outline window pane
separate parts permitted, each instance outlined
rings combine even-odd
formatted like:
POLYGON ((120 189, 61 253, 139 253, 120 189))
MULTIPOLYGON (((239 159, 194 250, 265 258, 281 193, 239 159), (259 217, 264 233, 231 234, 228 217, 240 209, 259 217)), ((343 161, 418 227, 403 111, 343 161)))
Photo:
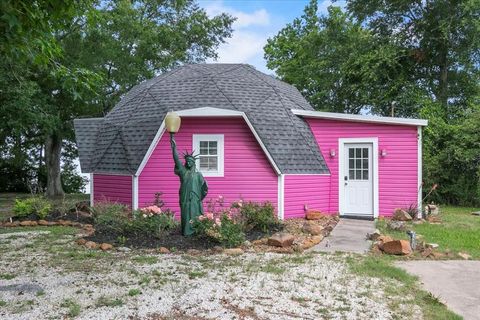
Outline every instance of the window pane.
POLYGON ((357 159, 356 161, 355 159, 356 165, 356 169, 361 169, 362 161, 361 159, 357 159))
POLYGON ((204 155, 208 154, 208 150, 209 149, 200 147, 199 153, 200 155, 204 155))
POLYGON ((351 159, 349 161, 349 167, 350 169, 354 168, 354 161, 355 160, 351 159))
POLYGON ((369 179, 368 174, 368 170, 363 170, 363 180, 368 180, 369 179))
POLYGON ((209 154, 212 155, 217 155, 217 150, 216 146, 214 147, 210 147, 209 150, 209 154))
POLYGON ((208 141, 200 141, 200 148, 208 148, 208 141))
POLYGON ((217 146, 217 141, 208 141, 208 144, 209 148, 216 148, 217 146))
POLYGON ((363 159, 362 161, 363 169, 368 169, 368 159, 363 159))
POLYGON ((208 166, 209 160, 208 162, 208 157, 200 157, 199 162, 200 160, 200 169, 203 170, 208 170, 208 168, 209 164, 208 166))
POLYGON ((354 180, 355 179, 354 172, 356 171, 352 170, 349 170, 349 178, 350 180, 354 180))
POLYGON ((356 180, 361 180, 362 178, 362 171, 361 169, 357 169, 356 172, 356 180))
POLYGON ((218 169, 217 170, 218 161, 217 157, 210 157, 209 160, 209 169, 213 171, 217 171, 218 169))
POLYGON ((356 158, 360 158, 362 157, 361 154, 361 148, 355 148, 355 152, 356 158))
POLYGON ((368 148, 363 148, 363 158, 368 158, 368 148))
POLYGON ((354 148, 349 148, 349 158, 354 158, 354 148))

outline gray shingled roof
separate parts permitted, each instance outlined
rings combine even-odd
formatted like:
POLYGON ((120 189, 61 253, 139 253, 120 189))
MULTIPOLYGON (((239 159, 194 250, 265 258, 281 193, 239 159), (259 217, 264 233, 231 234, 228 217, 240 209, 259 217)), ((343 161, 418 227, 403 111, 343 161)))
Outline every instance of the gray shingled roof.
POLYGON ((135 86, 123 98, 104 118, 74 120, 82 172, 103 172, 132 174, 136 172, 168 110, 180 110, 207 107, 234 110, 244 112, 254 127, 262 141, 282 173, 329 173, 327 167, 312 133, 306 122, 292 113, 291 109, 314 110, 296 88, 258 71, 251 66, 243 64, 197 64, 186 65, 135 86))

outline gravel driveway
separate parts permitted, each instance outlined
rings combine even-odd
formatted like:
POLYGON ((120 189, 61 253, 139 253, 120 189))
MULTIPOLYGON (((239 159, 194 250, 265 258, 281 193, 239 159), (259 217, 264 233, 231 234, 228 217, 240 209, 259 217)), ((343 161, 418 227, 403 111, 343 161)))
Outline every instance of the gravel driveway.
MULTIPOLYGON (((32 232, 0 234, 0 319, 43 319, 68 317, 83 319, 322 319, 390 319, 408 317, 421 318, 420 311, 410 304, 407 308, 389 309, 383 288, 385 284, 376 279, 357 276, 349 271, 345 256, 314 253, 292 255, 247 253, 240 256, 213 255, 195 256, 183 254, 153 254, 142 251, 112 252, 89 251, 74 244, 74 236, 32 232)), ((390 297, 399 301, 407 297, 390 297)))

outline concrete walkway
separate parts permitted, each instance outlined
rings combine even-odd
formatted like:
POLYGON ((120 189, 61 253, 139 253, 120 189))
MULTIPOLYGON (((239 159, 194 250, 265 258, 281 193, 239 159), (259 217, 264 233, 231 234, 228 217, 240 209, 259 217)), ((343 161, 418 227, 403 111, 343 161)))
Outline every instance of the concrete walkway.
POLYGON ((348 252, 364 254, 370 249, 371 241, 366 240, 366 234, 371 233, 375 231, 375 225, 374 221, 350 219, 341 219, 328 237, 324 238, 322 242, 312 248, 312 251, 330 252, 334 252, 338 251, 343 252, 348 252))
POLYGON ((480 261, 457 261, 452 260, 448 261, 419 261, 397 262, 397 266, 406 270, 406 271, 419 277, 425 289, 430 292, 448 306, 449 309, 462 316, 465 320, 474 319, 479 319, 480 315, 480 261))

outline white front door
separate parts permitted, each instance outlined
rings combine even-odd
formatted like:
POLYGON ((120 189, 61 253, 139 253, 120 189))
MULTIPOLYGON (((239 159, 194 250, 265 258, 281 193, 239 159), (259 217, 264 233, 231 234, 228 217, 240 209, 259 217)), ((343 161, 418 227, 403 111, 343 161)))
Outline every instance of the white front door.
POLYGON ((343 215, 373 217, 373 168, 372 153, 373 145, 370 143, 345 143, 344 148, 343 189, 344 187, 343 197, 343 215))

